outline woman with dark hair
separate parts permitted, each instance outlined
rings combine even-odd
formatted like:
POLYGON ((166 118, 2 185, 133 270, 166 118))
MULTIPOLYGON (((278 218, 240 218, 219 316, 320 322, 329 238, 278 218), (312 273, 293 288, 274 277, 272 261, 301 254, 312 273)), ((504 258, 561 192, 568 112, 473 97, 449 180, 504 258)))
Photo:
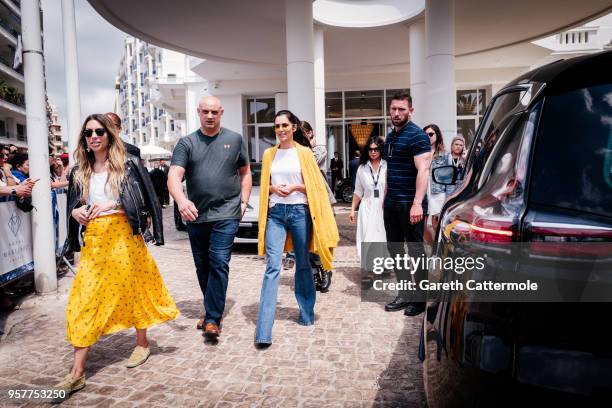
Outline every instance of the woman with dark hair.
POLYGON ((176 318, 180 313, 164 284, 161 275, 140 234, 146 229, 150 217, 157 245, 163 245, 161 209, 147 173, 135 157, 128 157, 115 128, 106 115, 94 114, 88 116, 83 123, 74 157, 76 164, 69 177, 68 196, 68 229, 67 246, 71 251, 81 252, 80 264, 71 288, 66 309, 67 337, 74 347, 74 363, 71 371, 55 388, 65 392, 64 398, 85 386, 85 365, 89 348, 102 336, 132 327, 136 328, 136 347, 127 362, 128 369, 144 363, 150 354, 147 332, 148 327, 176 318))
MULTIPOLYGON (((440 128, 434 124, 429 124, 422 129, 428 135, 430 142, 432 155, 431 172, 436 168, 451 164, 449 155, 445 150, 442 134, 440 128)), ((428 209, 429 214, 432 215, 433 222, 437 224, 437 218, 441 211, 447 195, 447 186, 445 185, 436 183, 433 179, 430 172, 430 179, 427 197, 428 209)))
POLYGON ((265 347, 272 344, 272 332, 275 316, 283 250, 288 251, 294 250, 296 261, 294 289, 300 312, 298 323, 302 325, 314 325, 314 307, 316 299, 316 292, 309 260, 309 252, 315 252, 320 256, 322 265, 325 270, 332 270, 333 251, 340 239, 326 189, 318 167, 310 148, 310 144, 302 132, 299 119, 290 111, 284 110, 277 113, 274 122, 274 129, 280 143, 266 150, 263 155, 261 176, 259 222, 258 251, 259 255, 266 255, 266 270, 263 278, 255 336, 255 342, 258 347, 265 347))
POLYGON ((386 161, 382 159, 382 155, 384 144, 384 138, 372 135, 364 146, 360 159, 360 164, 357 170, 355 181, 355 186, 349 219, 354 224, 357 220, 355 212, 359 204, 359 211, 356 236, 356 242, 358 254, 361 259, 361 243, 366 242, 386 242, 386 235, 383 214, 383 203, 386 184, 386 174, 387 168, 386 161))

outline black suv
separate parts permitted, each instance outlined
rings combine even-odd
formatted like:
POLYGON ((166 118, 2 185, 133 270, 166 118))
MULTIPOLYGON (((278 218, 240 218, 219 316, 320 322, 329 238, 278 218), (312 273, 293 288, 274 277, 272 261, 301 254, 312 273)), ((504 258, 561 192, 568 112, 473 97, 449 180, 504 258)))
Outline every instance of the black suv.
MULTIPOLYGON (((434 254, 444 259, 459 255, 469 246, 484 245, 519 247, 526 255, 504 265, 504 271, 517 274, 548 274, 581 288, 594 262, 606 264, 596 281, 610 293, 612 226, 612 50, 596 54, 558 61, 531 71, 516 79, 494 96, 479 127, 462 175, 451 166, 435 169, 432 175, 436 181, 459 186, 444 205, 437 228, 432 232, 434 254), (590 247, 565 245, 570 243, 594 244, 590 247)), ((429 407, 452 406, 556 406, 612 406, 612 344, 606 328, 612 320, 612 302, 546 302, 490 301, 468 302, 450 291, 443 291, 429 297, 419 352, 424 362, 424 383, 429 407)), ((438 274, 430 268, 428 280, 433 281, 438 274)))

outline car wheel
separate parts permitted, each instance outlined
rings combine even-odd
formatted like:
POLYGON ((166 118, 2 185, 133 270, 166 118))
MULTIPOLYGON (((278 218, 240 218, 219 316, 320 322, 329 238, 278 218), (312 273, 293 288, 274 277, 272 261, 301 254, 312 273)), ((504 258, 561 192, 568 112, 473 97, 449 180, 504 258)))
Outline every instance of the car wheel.
POLYGON ((178 231, 185 231, 187 230, 187 226, 183 220, 182 219, 180 214, 178 210, 178 207, 175 202, 174 207, 174 216, 175 226, 178 231))
POLYGON ((342 199, 345 203, 351 203, 352 201, 353 191, 353 187, 349 184, 347 184, 342 187, 341 191, 341 195, 342 199))

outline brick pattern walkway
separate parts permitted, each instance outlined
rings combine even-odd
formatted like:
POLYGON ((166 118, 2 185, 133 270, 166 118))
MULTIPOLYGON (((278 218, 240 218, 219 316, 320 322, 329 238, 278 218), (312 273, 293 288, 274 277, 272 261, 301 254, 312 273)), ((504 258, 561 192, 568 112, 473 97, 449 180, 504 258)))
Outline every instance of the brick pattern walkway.
MULTIPOLYGON (((129 370, 124 365, 134 346, 134 331, 130 330, 104 337, 91 349, 87 369, 87 386, 62 405, 68 406, 131 407, 415 407, 424 406, 420 363, 416 356, 420 318, 407 318, 401 313, 386 313, 379 304, 361 302, 359 294, 359 271, 353 244, 354 227, 348 224, 346 209, 337 211, 342 238, 341 246, 336 253, 336 268, 330 293, 317 294, 316 325, 304 327, 297 324, 298 311, 293 292, 293 271, 282 271, 273 347, 265 350, 254 349, 253 341, 261 281, 265 266, 252 247, 240 246, 232 257, 226 314, 221 339, 216 345, 208 344, 194 326, 202 311, 202 302, 186 234, 173 231, 170 207, 166 211, 167 246, 151 248, 164 278, 182 313, 178 320, 150 329, 152 355, 145 365, 129 370)), ((64 309, 71 278, 62 278, 58 295, 28 298, 0 344, 0 389, 52 385, 69 371, 73 352, 65 337, 64 309)), ((4 394, 0 399, 0 406, 10 405, 4 394)), ((30 402, 20 406, 36 406, 41 404, 30 402)))

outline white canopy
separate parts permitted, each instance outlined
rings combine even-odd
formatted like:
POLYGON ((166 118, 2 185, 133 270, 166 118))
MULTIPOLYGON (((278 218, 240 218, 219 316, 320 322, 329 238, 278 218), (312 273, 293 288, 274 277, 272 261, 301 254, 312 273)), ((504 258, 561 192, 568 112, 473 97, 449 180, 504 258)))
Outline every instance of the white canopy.
POLYGON ((170 151, 158 146, 152 145, 144 145, 139 147, 141 155, 142 156, 147 156, 149 157, 154 156, 165 157, 169 157, 173 154, 170 151))

